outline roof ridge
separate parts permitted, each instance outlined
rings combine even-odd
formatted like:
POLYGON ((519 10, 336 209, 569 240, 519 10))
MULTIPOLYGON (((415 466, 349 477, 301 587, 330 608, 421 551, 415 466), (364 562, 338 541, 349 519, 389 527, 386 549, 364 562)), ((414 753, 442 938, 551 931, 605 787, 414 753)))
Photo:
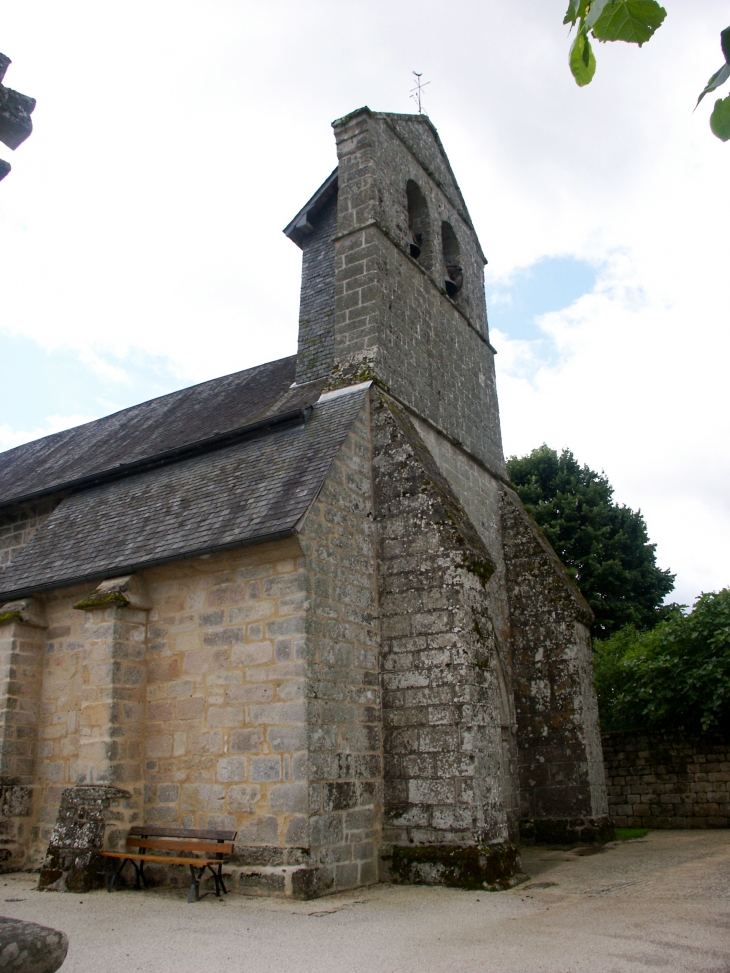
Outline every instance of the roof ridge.
POLYGON ((193 441, 125 464, 119 463, 112 467, 33 492, 13 497, 10 501, 0 503, 0 510, 5 507, 80 488, 98 485, 158 467, 164 466, 233 445, 280 427, 305 423, 312 409, 312 405, 277 413, 260 420, 202 439, 193 441))
POLYGON ((296 356, 288 356, 153 398, 90 422, 26 443, 0 454, 0 508, 73 489, 79 485, 97 482, 210 449, 240 439, 273 422, 297 421, 302 410, 317 400, 321 385, 304 388, 290 388, 295 375, 296 356))
POLYGON ((21 450, 34 443, 55 439, 71 433, 76 430, 96 424, 114 418, 141 408, 146 405, 176 396, 180 396, 187 392, 248 372, 252 373, 268 365, 278 364, 287 360, 296 360, 297 355, 292 355, 239 370, 189 385, 142 401, 80 424, 48 434, 10 448, 0 451, 0 459, 17 450, 21 450))

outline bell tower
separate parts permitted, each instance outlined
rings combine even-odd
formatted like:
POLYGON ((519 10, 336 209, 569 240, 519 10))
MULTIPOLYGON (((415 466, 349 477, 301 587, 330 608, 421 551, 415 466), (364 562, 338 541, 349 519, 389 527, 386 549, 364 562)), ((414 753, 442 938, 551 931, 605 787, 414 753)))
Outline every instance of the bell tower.
POLYGON ((297 383, 325 376, 333 387, 373 378, 397 400, 467 450, 494 473, 505 475, 494 372, 494 350, 489 342, 483 276, 486 261, 459 188, 435 128, 426 116, 376 113, 364 107, 333 123, 339 162, 335 171, 284 231, 304 250, 297 383))

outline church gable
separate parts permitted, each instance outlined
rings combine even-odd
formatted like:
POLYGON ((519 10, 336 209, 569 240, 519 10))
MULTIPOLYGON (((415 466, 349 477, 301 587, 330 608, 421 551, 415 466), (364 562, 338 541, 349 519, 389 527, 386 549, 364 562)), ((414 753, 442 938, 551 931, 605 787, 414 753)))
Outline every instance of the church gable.
POLYGON ((383 117, 392 128, 425 170, 448 197, 464 222, 473 230, 472 224, 467 207, 440 139, 430 120, 426 116, 387 114, 383 117))

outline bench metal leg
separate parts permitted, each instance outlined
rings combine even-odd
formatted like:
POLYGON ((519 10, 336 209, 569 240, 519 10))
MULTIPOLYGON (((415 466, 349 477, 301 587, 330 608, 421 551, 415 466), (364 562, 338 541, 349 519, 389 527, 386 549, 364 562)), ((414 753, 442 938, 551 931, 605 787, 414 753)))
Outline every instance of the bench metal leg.
POLYGON ((114 871, 110 879, 108 886, 108 892, 111 893, 117 880, 126 864, 131 859, 124 859, 118 867, 114 871))
POLYGON ((211 864, 207 864, 205 867, 210 870, 214 880, 215 886, 215 893, 216 897, 220 898, 220 890, 223 884, 222 879, 220 873, 220 869, 216 870, 211 864))
MULTIPOLYGON (((209 863, 198 865, 190 864, 191 882, 187 900, 188 904, 200 900, 200 883, 207 869, 211 872, 215 885, 215 894, 219 899, 222 890, 224 894, 228 894, 222 873, 223 862, 217 862, 217 868, 209 863)), ((108 892, 112 892, 117 881, 127 863, 131 862, 135 870, 135 884, 137 889, 141 889, 143 884, 145 888, 149 887, 144 868, 145 862, 131 857, 122 860, 109 879, 108 892)))
POLYGON ((139 861, 139 863, 134 859, 129 859, 131 860, 136 872, 136 889, 141 889, 141 882, 146 889, 149 887, 144 871, 144 861, 139 861))
POLYGON ((199 888, 201 880, 205 871, 206 866, 199 868, 196 876, 196 866, 189 865, 192 881, 188 895, 187 902, 199 901, 200 897, 200 893, 199 888))
POLYGON ((222 874, 222 862, 217 866, 217 871, 211 866, 209 866, 214 875, 216 886, 216 895, 220 897, 219 889, 222 889, 225 895, 229 893, 225 885, 222 874))

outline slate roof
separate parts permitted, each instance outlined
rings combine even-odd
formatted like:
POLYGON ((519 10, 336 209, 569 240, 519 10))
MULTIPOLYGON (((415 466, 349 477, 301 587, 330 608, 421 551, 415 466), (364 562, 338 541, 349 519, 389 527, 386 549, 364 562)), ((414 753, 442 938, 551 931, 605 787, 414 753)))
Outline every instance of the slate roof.
POLYGON ((338 191, 338 168, 337 166, 311 198, 287 226, 283 230, 285 235, 301 248, 305 239, 314 229, 312 221, 316 215, 338 191))
POLYGON ((148 566, 292 535, 323 484, 332 463, 367 395, 367 384, 325 395, 304 418, 285 420, 249 439, 78 491, 62 501, 41 528, 0 577, 0 601, 8 600, 76 582, 126 574, 148 566))
POLYGON ((114 414, 0 453, 0 507, 17 502, 104 480, 209 448, 251 433, 253 423, 263 423, 291 414, 299 414, 317 400, 321 388, 312 384, 290 389, 295 378, 296 355, 229 375, 157 398, 114 414))

